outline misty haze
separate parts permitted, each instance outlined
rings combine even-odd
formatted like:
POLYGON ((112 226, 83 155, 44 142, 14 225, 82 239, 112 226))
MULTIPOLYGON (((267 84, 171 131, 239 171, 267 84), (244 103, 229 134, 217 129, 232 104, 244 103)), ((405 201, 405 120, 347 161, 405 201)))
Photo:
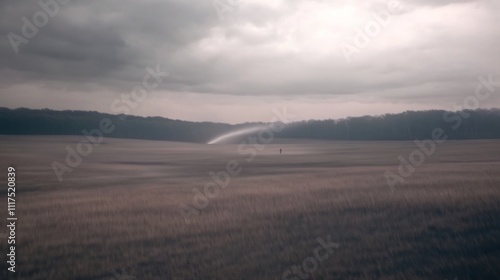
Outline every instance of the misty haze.
POLYGON ((59 0, 17 1, 7 0, 0 3, 0 135, 1 181, 0 279, 86 280, 263 279, 298 280, 341 279, 428 280, 500 279, 500 17, 499 0, 378 0, 370 1, 154 0, 140 1, 95 0, 81 1, 59 0))

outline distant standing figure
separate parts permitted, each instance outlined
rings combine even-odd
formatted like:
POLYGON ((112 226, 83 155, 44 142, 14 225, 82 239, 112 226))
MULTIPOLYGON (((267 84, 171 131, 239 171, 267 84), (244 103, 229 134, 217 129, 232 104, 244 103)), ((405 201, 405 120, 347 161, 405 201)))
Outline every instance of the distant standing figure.
POLYGON ((282 154, 282 149, 280 147, 280 154, 282 154))

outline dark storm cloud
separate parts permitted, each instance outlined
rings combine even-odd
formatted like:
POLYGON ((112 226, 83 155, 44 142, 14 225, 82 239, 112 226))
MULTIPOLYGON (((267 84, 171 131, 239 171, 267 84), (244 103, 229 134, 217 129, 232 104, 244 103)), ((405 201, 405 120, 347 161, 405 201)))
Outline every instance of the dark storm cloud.
MULTIPOLYGON (((217 20, 211 13, 205 14, 199 10, 210 10, 210 5, 187 3, 187 1, 128 1, 85 1, 85 3, 73 1, 61 7, 61 11, 49 20, 48 24, 39 29, 38 34, 27 43, 19 45, 20 52, 16 55, 5 35, 0 46, 1 68, 30 79, 46 79, 50 81, 59 81, 102 82, 112 78, 116 83, 121 79, 140 78, 146 66, 161 62, 168 63, 169 57, 186 44, 203 36, 207 25, 217 20), (161 52, 161 57, 156 57, 161 48, 161 52)), ((13 2, 9 5, 3 3, 0 13, 2 19, 1 32, 6 35, 11 32, 22 35, 21 29, 23 25, 22 16, 32 20, 32 14, 42 9, 34 2, 13 2)))

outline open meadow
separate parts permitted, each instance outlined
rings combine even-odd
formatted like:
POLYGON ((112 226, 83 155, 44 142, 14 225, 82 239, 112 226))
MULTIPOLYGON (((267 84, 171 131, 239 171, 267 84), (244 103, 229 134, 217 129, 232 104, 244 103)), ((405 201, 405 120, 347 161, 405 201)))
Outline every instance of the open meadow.
MULTIPOLYGON (((213 145, 141 140, 106 139, 59 181, 50 165, 55 161, 65 163, 66 146, 75 147, 82 137, 72 136, 0 136, 0 147, 2 188, 0 218, 7 221, 7 166, 16 168, 16 234, 18 279, 272 279, 500 279, 500 140, 448 141, 437 146, 436 151, 403 182, 390 188, 384 175, 387 171, 398 173, 399 155, 406 157, 416 148, 414 142, 344 142, 277 139, 260 151, 249 146, 238 152, 238 145, 213 145), (226 179, 221 172, 227 172, 228 164, 235 174, 226 179)), ((2 253, 0 278, 7 277, 6 255, 2 253)), ((6 231, 4 226, 0 252, 7 252, 6 231)))

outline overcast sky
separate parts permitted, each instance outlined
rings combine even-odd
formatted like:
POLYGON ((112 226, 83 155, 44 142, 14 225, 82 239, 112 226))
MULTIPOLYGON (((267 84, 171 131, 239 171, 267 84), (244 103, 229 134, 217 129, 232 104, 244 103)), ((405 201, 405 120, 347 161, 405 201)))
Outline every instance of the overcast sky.
MULTIPOLYGON (((0 107, 15 107, 91 110, 118 114, 119 108, 128 108, 130 114, 200 121, 218 121, 231 123, 271 120, 273 108, 285 106, 300 119, 321 119, 426 109, 451 109, 476 90, 479 75, 491 75, 500 82, 500 1, 434 0, 389 1, 255 0, 220 0, 212 1, 168 0, 99 0, 75 1, 49 6, 49 16, 36 1, 2 0, 0 6, 0 107), (143 79, 148 77, 147 67, 155 68, 159 65, 161 82, 155 89, 156 79, 147 79, 151 86, 144 99, 129 106, 121 100, 143 84, 143 79), (37 28, 36 32, 26 26, 32 24, 37 28)), ((500 107, 500 87, 495 95, 481 103, 481 107, 500 107)), ((40 0, 52 4, 55 0, 40 0)))

